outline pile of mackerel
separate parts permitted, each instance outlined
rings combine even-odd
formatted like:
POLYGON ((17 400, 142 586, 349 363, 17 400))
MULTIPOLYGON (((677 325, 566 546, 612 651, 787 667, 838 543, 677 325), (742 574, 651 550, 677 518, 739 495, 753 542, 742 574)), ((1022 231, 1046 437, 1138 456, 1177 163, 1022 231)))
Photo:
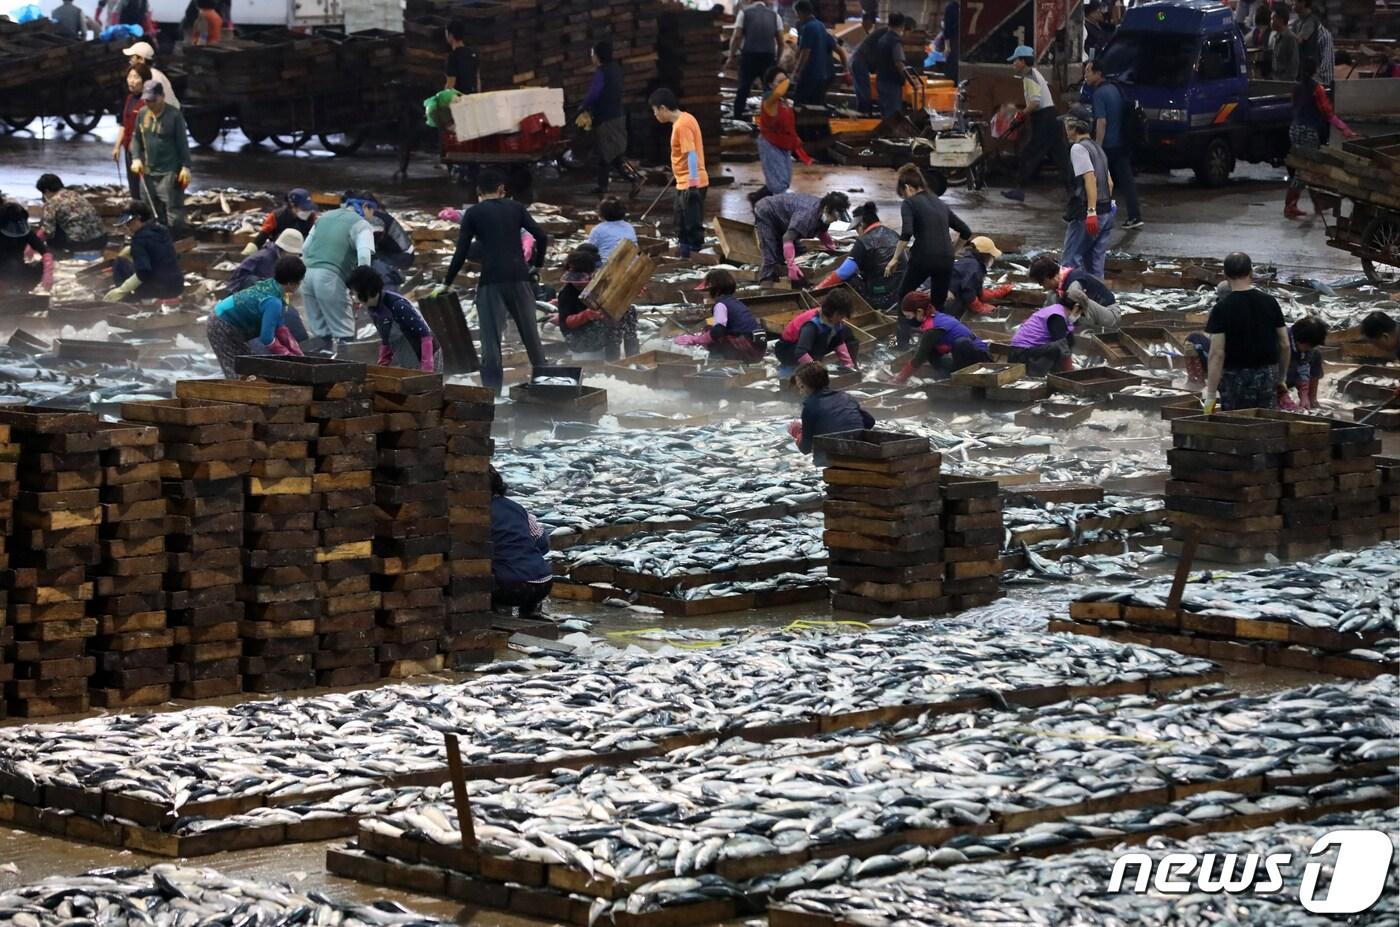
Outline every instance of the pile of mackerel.
POLYGON ((911 625, 855 635, 788 631, 759 632, 724 647, 654 654, 635 649, 491 665, 492 672, 455 684, 400 686, 145 715, 119 715, 0 729, 0 792, 21 804, 138 824, 168 833, 264 807, 304 807, 356 789, 439 784, 447 780, 444 734, 457 734, 471 779, 540 773, 562 765, 614 764, 723 736, 764 738, 867 725, 932 709, 957 710, 1000 702, 1033 703, 1104 691, 1167 691, 1211 678, 1215 664, 1163 650, 1036 632, 911 625))
POLYGON ((571 896, 588 910, 588 921, 676 906, 748 903, 803 887, 936 865, 1050 852, 1150 835, 1233 829, 1351 809, 1393 806, 1400 752, 1400 682, 1386 677, 1364 683, 1324 684, 1262 696, 1240 696, 1216 686, 1195 687, 1162 700, 1139 696, 1080 699, 1049 705, 921 716, 873 728, 756 744, 740 741, 708 743, 641 761, 625 770, 585 769, 471 785, 471 816, 480 859, 464 853, 460 822, 450 788, 424 793, 411 805, 364 818, 355 846, 330 852, 331 870, 388 884, 436 885, 452 898, 455 885, 504 881, 571 896))

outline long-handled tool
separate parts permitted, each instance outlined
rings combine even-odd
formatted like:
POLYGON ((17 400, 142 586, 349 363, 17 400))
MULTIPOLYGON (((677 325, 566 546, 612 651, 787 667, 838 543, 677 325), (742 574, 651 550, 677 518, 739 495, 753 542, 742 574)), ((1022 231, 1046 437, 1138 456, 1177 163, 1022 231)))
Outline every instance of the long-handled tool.
POLYGON ((1357 421, 1358 424, 1364 424, 1381 411, 1393 408, 1400 408, 1400 396, 1396 396, 1374 409, 1362 418, 1357 421))
POLYGON ((649 213, 656 207, 662 197, 671 187, 676 182, 673 176, 670 181, 658 194, 654 201, 642 215, 638 222, 644 221, 649 213))

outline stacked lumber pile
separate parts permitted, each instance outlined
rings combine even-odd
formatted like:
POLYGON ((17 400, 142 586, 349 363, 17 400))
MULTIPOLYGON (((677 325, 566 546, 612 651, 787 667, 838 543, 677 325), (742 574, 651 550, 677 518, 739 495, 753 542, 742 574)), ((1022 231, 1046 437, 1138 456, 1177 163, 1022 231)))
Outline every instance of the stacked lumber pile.
POLYGON ((494 414, 494 396, 485 388, 449 385, 444 390, 442 427, 446 436, 446 465, 448 517, 451 544, 448 551, 447 618, 439 649, 449 670, 491 660, 497 635, 492 630, 491 593, 493 582, 491 567, 489 466, 495 444, 489 435, 494 414))
POLYGON ((1392 457, 1377 457, 1377 462, 1382 478, 1382 483, 1378 490, 1381 506, 1381 526, 1382 535, 1385 540, 1400 540, 1400 458, 1392 457))
POLYGON ((127 58, 121 53, 125 43, 89 41, 61 35, 53 21, 47 18, 24 23, 0 22, 0 88, 12 102, 0 107, 4 111, 52 114, 59 113, 49 104, 78 104, 83 100, 107 102, 112 95, 111 88, 121 86, 121 76, 127 69, 127 58))
POLYGON ((438 649, 446 627, 447 606, 445 593, 449 577, 447 558, 450 548, 446 433, 442 425, 444 390, 441 376, 397 368, 375 368, 369 381, 374 412, 383 416, 383 426, 378 435, 378 457, 374 477, 374 501, 377 511, 373 546, 372 577, 382 601, 376 618, 381 633, 377 657, 384 677, 401 677, 441 669, 445 662, 438 649))
MULTIPOLYGON (((720 22, 706 10, 679 9, 669 6, 660 18, 659 61, 655 84, 674 90, 684 110, 695 116, 700 125, 704 149, 708 156, 710 170, 718 177, 721 146, 720 124, 723 99, 719 73, 724 52, 721 43, 720 22)), ((653 136, 660 135, 664 143, 658 162, 669 163, 669 126, 661 126, 652 120, 653 136)), ((650 112, 646 111, 639 115, 650 118, 650 112)))
POLYGON ((1393 209, 1400 209, 1400 158, 1393 153, 1400 142, 1400 137, 1393 135, 1347 142, 1342 147, 1326 146, 1310 150, 1292 149, 1286 162, 1306 184, 1331 193, 1393 209))
POLYGON ((1173 478, 1166 485, 1166 503, 1173 532, 1164 549, 1179 556, 1189 538, 1198 540, 1197 556, 1227 563, 1254 562, 1271 555, 1291 560, 1322 554, 1337 547, 1356 547, 1378 542, 1385 526, 1380 491, 1382 476, 1376 456, 1381 446, 1369 425, 1268 410, 1245 410, 1238 412, 1173 419, 1174 450, 1167 452, 1173 478))
POLYGON ((87 654, 87 640, 96 630, 96 622, 87 615, 93 588, 86 571, 99 563, 100 492, 102 473, 94 431, 98 420, 92 414, 7 406, 0 410, 0 423, 9 427, 11 437, 19 446, 19 490, 14 501, 13 548, 10 552, 11 584, 8 594, 8 624, 13 626, 13 642, 6 648, 14 677, 4 685, 9 714, 20 717, 39 717, 83 711, 89 707, 87 679, 95 669, 95 660, 87 654))
POLYGON ((257 32, 250 37, 224 38, 219 44, 203 46, 182 45, 180 63, 188 78, 187 94, 190 99, 214 100, 253 97, 264 100, 342 92, 350 87, 387 85, 398 77, 403 65, 403 40, 399 35, 378 30, 355 33, 340 40, 327 34, 277 29, 257 32))
POLYGON ((89 687, 90 704, 98 708, 117 709, 158 704, 171 698, 174 669, 169 660, 175 634, 168 628, 164 584, 169 557, 179 558, 191 555, 167 554, 165 536, 168 504, 162 493, 161 464, 164 454, 155 425, 100 424, 94 434, 102 468, 100 564, 90 572, 95 587, 88 614, 96 621, 96 636, 88 640, 88 651, 97 663, 89 687))
POLYGON ((987 604, 1001 596, 1001 546, 1003 538, 1003 501, 997 481, 942 475, 938 481, 943 504, 945 578, 944 593, 948 596, 951 610, 960 611, 987 604))
MULTIPOLYGON (((19 488, 17 478, 20 447, 10 439, 10 426, 4 423, 0 428, 0 527, 4 536, 0 541, 0 574, 5 580, 0 583, 0 686, 12 681, 13 667, 10 662, 14 637, 14 627, 4 619, 8 603, 8 572, 10 561, 8 538, 14 533, 14 501, 19 488)), ((0 720, 6 716, 5 701, 0 696, 0 720)))
POLYGON ((169 552, 165 582, 168 624, 173 630, 174 696, 181 698, 208 698, 242 691, 240 636, 257 630, 244 621, 245 609, 237 594, 243 575, 244 480, 251 468, 253 422, 248 407, 231 403, 178 398, 167 400, 123 404, 120 411, 125 421, 155 425, 165 452, 161 462, 162 492, 168 507, 166 545, 169 552))
POLYGON ((837 609, 886 616, 925 616, 945 613, 950 603, 944 589, 944 536, 941 518, 943 507, 939 479, 942 456, 929 450, 928 439, 887 432, 865 431, 817 437, 813 449, 827 458, 823 475, 826 487, 824 540, 829 552, 828 575, 839 581, 831 603, 837 609))

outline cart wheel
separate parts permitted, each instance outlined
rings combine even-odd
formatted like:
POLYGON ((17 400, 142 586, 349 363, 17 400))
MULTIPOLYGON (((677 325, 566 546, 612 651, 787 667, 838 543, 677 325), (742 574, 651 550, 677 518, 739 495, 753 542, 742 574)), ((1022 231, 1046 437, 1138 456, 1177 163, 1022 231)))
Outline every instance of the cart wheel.
POLYGON ((346 133, 337 133, 319 134, 318 138, 323 146, 337 156, 349 156, 354 154, 365 142, 367 135, 367 128, 361 127, 360 129, 346 133))
POLYGON ((294 150, 302 148, 310 138, 310 132, 299 131, 294 133, 282 134, 270 134, 268 137, 276 147, 282 150, 294 150))
POLYGON ((1400 217, 1377 216, 1369 223, 1361 237, 1362 248, 1369 252, 1377 252, 1385 257, 1379 263, 1367 257, 1362 257, 1362 267, 1369 280, 1377 286, 1392 287, 1400 283, 1400 217))
POLYGON ((188 112, 186 116, 187 129, 191 137, 199 147, 211 147, 218 139, 223 127, 223 115, 219 113, 206 113, 188 112))
POLYGON ((74 133, 79 134, 91 133, 99 123, 104 113, 101 109, 96 111, 66 114, 62 117, 64 121, 74 133))
POLYGON ((11 116, 7 115, 0 118, 10 131, 19 131, 27 128, 34 118, 33 116, 11 116))

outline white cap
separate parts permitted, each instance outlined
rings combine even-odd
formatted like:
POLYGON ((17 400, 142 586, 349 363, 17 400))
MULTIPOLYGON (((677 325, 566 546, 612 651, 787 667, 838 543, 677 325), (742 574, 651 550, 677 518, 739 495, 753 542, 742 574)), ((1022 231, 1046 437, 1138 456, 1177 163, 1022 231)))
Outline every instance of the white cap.
POLYGON ((148 61, 154 60, 156 54, 154 48, 147 42, 137 42, 123 50, 123 54, 129 57, 139 56, 148 61))
POLYGON ((274 243, 278 249, 292 255, 301 255, 304 248, 304 236, 298 229, 287 229, 280 233, 274 243))

